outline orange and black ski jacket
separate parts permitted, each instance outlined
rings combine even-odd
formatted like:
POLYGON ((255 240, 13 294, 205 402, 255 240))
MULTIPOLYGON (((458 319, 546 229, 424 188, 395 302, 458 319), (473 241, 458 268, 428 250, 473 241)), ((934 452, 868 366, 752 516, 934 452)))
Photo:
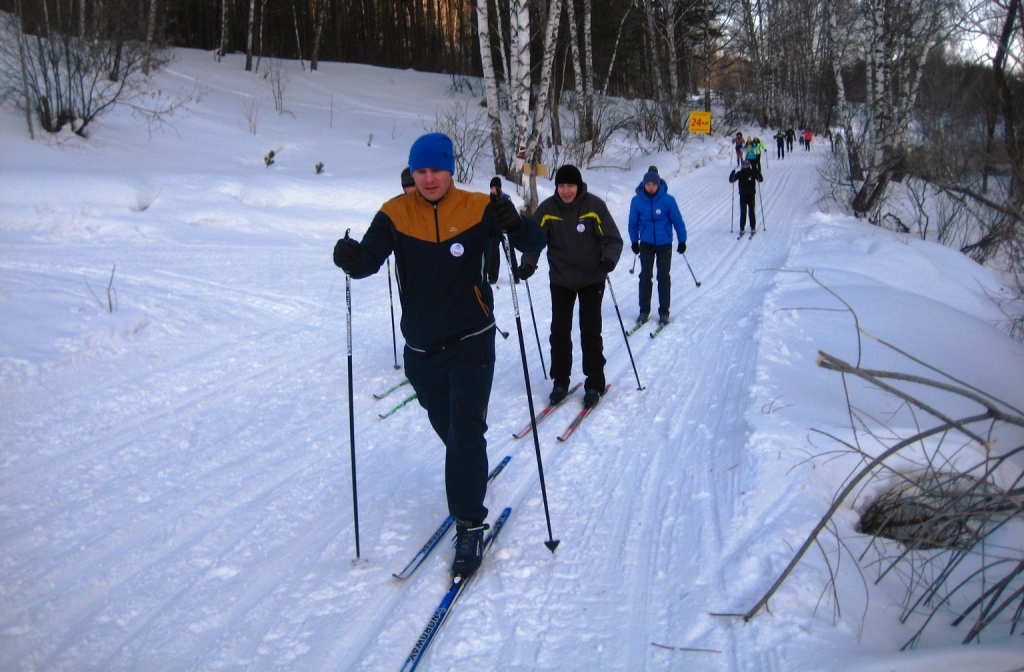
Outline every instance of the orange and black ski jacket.
MULTIPOLYGON (((503 235, 499 226, 485 219, 485 209, 491 199, 487 194, 463 191, 453 185, 444 197, 434 204, 415 191, 388 200, 375 216, 361 242, 362 260, 350 277, 362 278, 376 273, 393 251, 402 309, 401 328, 408 347, 421 352, 438 352, 466 338, 485 332, 494 326, 492 290, 486 278, 492 239, 503 235)), ((534 220, 522 216, 519 229, 509 233, 509 240, 518 250, 526 252, 542 250, 546 242, 543 232, 534 220)))

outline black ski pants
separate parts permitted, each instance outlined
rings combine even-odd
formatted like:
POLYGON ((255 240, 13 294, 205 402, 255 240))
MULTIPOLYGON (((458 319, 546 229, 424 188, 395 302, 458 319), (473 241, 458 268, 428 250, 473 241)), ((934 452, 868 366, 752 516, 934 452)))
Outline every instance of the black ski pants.
POLYGON ((468 338, 440 351, 426 354, 406 347, 404 353, 406 373, 421 406, 427 411, 429 422, 446 447, 445 480, 449 514, 472 521, 485 521, 488 511, 484 504, 488 472, 487 445, 485 437, 487 408, 493 380, 495 357, 495 328, 468 338))
POLYGON ((666 317, 670 315, 671 291, 671 278, 670 273, 672 258, 672 244, 657 246, 645 243, 640 243, 640 254, 641 270, 639 280, 639 309, 641 314, 650 315, 653 286, 654 267, 657 263, 657 275, 659 306, 659 316, 666 317))
POLYGON ((605 384, 602 327, 602 315, 601 308, 605 286, 603 282, 575 290, 551 284, 552 310, 550 343, 551 349, 551 363, 550 374, 555 386, 568 389, 571 379, 573 348, 571 334, 574 309, 578 297, 580 307, 579 316, 583 371, 586 377, 584 388, 604 392, 605 384))
POLYGON ((756 194, 746 195, 740 194, 740 232, 744 231, 749 210, 750 230, 754 231, 756 227, 756 194))

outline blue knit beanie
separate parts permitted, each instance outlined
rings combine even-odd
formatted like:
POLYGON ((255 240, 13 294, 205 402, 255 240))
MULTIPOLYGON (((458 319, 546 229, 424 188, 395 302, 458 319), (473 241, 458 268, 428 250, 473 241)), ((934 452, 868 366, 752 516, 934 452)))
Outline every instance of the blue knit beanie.
POLYGON ((442 133, 430 133, 422 136, 415 141, 410 149, 409 160, 409 168, 411 172, 424 168, 445 170, 453 174, 455 173, 455 161, 453 144, 450 138, 442 133))
POLYGON ((654 171, 650 171, 645 174, 643 178, 643 184, 652 183, 656 184, 660 186, 661 182, 660 174, 654 171))

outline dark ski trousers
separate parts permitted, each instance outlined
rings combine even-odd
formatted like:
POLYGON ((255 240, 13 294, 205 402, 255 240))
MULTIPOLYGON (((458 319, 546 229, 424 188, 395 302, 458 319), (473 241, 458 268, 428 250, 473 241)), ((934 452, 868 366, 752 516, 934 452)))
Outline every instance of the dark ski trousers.
POLYGON ((484 521, 488 511, 484 504, 488 471, 485 433, 487 429, 486 413, 493 380, 495 357, 495 328, 468 338, 438 352, 424 353, 406 347, 404 353, 406 373, 421 406, 427 410, 429 422, 446 447, 445 480, 449 513, 459 518, 475 521, 484 521))
POLYGON ((777 141, 777 158, 782 160, 785 156, 785 149, 783 141, 777 141))
POLYGON ((749 210, 750 230, 754 231, 756 227, 756 216, 755 212, 756 194, 747 196, 740 194, 740 232, 744 231, 748 213, 749 210))
POLYGON ((604 365, 601 309, 605 284, 599 283, 575 290, 551 284, 552 311, 550 343, 551 349, 551 365, 550 372, 554 385, 568 389, 571 378, 573 350, 571 334, 575 302, 579 299, 579 324, 580 328, 583 372, 586 377, 584 386, 586 390, 594 389, 603 392, 605 387, 604 365))
POLYGON ((670 315, 671 289, 671 278, 670 273, 672 257, 672 244, 656 246, 645 243, 640 243, 640 254, 641 270, 639 280, 639 309, 641 314, 650 315, 653 289, 653 274, 655 261, 657 265, 657 275, 659 306, 659 316, 666 317, 670 315))

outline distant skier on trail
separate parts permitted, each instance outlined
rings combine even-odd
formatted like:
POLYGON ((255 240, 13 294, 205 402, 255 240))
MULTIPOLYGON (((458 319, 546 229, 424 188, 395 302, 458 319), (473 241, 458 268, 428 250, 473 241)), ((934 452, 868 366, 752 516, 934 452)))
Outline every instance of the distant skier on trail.
POLYGON ((747 217, 749 213, 751 236, 756 232, 755 198, 756 194, 756 182, 763 182, 763 177, 760 171, 753 168, 748 160, 742 163, 742 169, 738 172, 734 170, 730 172, 729 179, 730 183, 739 182, 740 216, 740 235, 744 233, 747 217))
POLYGON ((649 171, 644 176, 631 202, 628 225, 628 232, 633 253, 640 255, 641 269, 639 280, 639 309, 638 324, 646 323, 650 315, 655 261, 657 265, 657 274, 660 324, 670 323, 672 242, 674 230, 678 239, 677 254, 685 254, 687 235, 686 228, 675 198, 668 193, 668 185, 656 171, 649 171))
POLYGON ((333 262, 355 280, 375 274, 393 251, 401 290, 405 369, 420 404, 426 409, 431 426, 446 446, 445 479, 449 512, 456 518, 456 549, 452 575, 469 577, 481 563, 487 508, 483 505, 487 486, 486 413, 494 375, 496 330, 492 290, 484 274, 492 240, 507 233, 510 241, 522 251, 539 252, 545 246, 544 233, 534 220, 520 216, 511 201, 462 190, 454 185, 455 157, 452 141, 442 133, 429 133, 418 138, 411 147, 408 164, 416 189, 383 204, 359 243, 347 236, 336 243, 333 262))
POLYGON ((786 150, 791 153, 793 150, 793 145, 795 138, 796 134, 792 124, 787 129, 785 133, 786 141, 786 150))
MULTIPOLYGON (((579 320, 585 385, 584 407, 591 408, 598 403, 606 388, 604 369, 601 308, 607 276, 615 267, 621 254, 623 242, 615 222, 604 201, 589 192, 578 168, 572 165, 562 165, 555 174, 556 193, 542 202, 534 214, 546 233, 551 297, 551 358, 550 373, 554 383, 549 402, 556 404, 567 396, 571 379, 573 348, 571 335, 573 312, 578 298, 580 307, 579 320)), ((531 252, 523 255, 520 264, 520 277, 527 280, 536 271, 540 252, 531 252)))
POLYGON ((774 137, 776 141, 777 151, 777 159, 785 159, 785 143, 786 135, 784 131, 780 129, 773 137, 774 137))

